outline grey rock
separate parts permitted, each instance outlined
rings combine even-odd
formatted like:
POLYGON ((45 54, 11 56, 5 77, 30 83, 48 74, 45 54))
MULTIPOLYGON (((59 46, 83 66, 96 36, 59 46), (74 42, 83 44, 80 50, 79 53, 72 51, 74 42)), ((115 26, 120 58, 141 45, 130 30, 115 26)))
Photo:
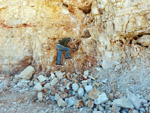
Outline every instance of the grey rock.
POLYGON ((100 111, 104 111, 104 108, 100 105, 99 104, 98 108, 100 111))
POLYGON ((54 78, 50 83, 52 86, 56 84, 57 84, 58 80, 58 78, 54 78))
POLYGON ((37 83, 34 87, 34 88, 36 91, 40 91, 44 88, 41 86, 41 83, 37 83))
POLYGON ((46 83, 44 86, 44 89, 50 89, 50 83, 46 83))
POLYGON ((39 101, 42 101, 43 99, 43 93, 42 92, 38 92, 37 96, 39 101))
POLYGON ((75 91, 77 91, 79 87, 77 83, 73 83, 72 85, 72 89, 75 91))
POLYGON ((139 113, 137 110, 133 109, 132 109, 128 112, 131 113, 139 113))
POLYGON ((79 97, 83 97, 84 93, 84 92, 83 88, 79 88, 78 93, 77 93, 79 97))
POLYGON ((120 113, 121 107, 116 106, 112 106, 112 109, 113 113, 120 113))
POLYGON ((145 95, 145 99, 150 101, 150 94, 146 96, 145 95))
POLYGON ((77 100, 73 97, 70 97, 68 100, 68 105, 69 107, 74 105, 76 101, 77 100))
POLYGON ((40 75, 39 74, 38 79, 40 82, 45 82, 43 81, 47 80, 49 79, 43 76, 44 75, 40 75))
POLYGON ((120 98, 122 99, 116 99, 113 101, 113 105, 118 107, 127 108, 133 109, 134 107, 132 103, 129 99, 125 98, 120 98))
POLYGON ((67 106, 67 103, 61 98, 59 98, 57 102, 58 106, 62 106, 63 107, 67 106))
POLYGON ((93 113, 103 113, 100 111, 93 111, 93 113))
POLYGON ((90 85, 86 85, 88 86, 85 86, 85 89, 87 93, 93 89, 94 88, 90 85))
POLYGON ((55 71, 55 73, 58 79, 62 79, 64 74, 65 74, 65 72, 63 73, 60 71, 55 71))
POLYGON ((146 113, 146 112, 144 108, 140 108, 140 113, 146 113))
POLYGON ((29 85, 27 84, 31 81, 22 79, 21 81, 17 83, 18 88, 19 87, 24 87, 29 85))
POLYGON ((141 103, 143 104, 147 104, 147 100, 143 99, 140 99, 141 103))
POLYGON ((87 69, 85 72, 84 70, 84 75, 88 76, 89 75, 89 71, 87 69))
POLYGON ((127 98, 130 100, 137 110, 139 110, 141 104, 141 100, 136 96, 128 90, 126 91, 127 93, 127 98))
POLYGON ((54 100, 58 101, 60 98, 60 97, 56 92, 54 99, 54 100))
POLYGON ((84 80, 83 79, 82 84, 86 86, 87 84, 91 83, 91 79, 86 79, 88 80, 84 80))
POLYGON ((95 104, 102 104, 108 101, 108 99, 105 93, 100 94, 102 95, 98 95, 100 96, 96 99, 94 101, 95 104))
POLYGON ((31 66, 29 66, 23 70, 20 74, 15 76, 15 78, 21 79, 19 78, 27 79, 27 80, 31 79, 31 78, 35 71, 33 67, 31 66))

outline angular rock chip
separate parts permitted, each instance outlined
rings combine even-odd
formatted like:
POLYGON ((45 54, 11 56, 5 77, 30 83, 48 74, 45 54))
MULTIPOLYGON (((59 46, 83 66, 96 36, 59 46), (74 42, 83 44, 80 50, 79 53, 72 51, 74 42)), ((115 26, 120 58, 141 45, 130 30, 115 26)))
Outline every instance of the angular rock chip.
POLYGON ((88 98, 89 98, 93 100, 97 99, 99 96, 99 91, 96 89, 92 89, 88 94, 88 98))
POLYGON ((127 108, 133 109, 134 107, 132 103, 129 99, 125 98, 120 98, 122 99, 116 99, 113 101, 113 105, 118 107, 127 108))

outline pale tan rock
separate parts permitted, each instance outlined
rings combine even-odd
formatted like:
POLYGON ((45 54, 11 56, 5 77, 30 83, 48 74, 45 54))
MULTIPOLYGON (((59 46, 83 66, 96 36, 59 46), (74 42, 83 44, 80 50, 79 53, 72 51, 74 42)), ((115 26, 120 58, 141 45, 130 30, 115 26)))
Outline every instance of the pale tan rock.
POLYGON ((33 67, 31 66, 29 66, 23 70, 17 77, 16 75, 16 78, 20 78, 27 79, 27 80, 31 79, 31 78, 35 71, 33 67))
POLYGON ((150 46, 150 35, 143 35, 142 37, 138 38, 137 42, 142 45, 145 46, 150 46))
POLYGON ((92 89, 88 94, 88 98, 92 99, 93 100, 98 98, 99 96, 99 91, 96 89, 92 89))
POLYGON ((58 106, 62 106, 63 107, 67 106, 67 103, 61 98, 59 98, 57 102, 58 106))

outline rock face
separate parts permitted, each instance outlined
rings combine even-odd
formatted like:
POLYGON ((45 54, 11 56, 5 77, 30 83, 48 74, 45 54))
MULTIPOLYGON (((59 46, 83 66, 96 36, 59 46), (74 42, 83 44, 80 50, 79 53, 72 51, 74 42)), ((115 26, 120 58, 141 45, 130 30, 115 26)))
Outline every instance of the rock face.
POLYGON ((33 1, 35 0, 19 0, 21 1, 14 0, 12 1, 6 0, 4 1, 0 1, 0 69, 0 73, 15 73, 29 65, 33 65, 38 72, 42 71, 47 72, 50 70, 56 69, 56 55, 57 57, 56 45, 59 39, 70 36, 77 40, 70 46, 76 50, 74 51, 72 50, 70 51, 72 59, 68 60, 65 60, 65 53, 62 54, 62 64, 66 64, 62 67, 67 71, 84 71, 92 67, 97 66, 102 66, 105 70, 116 66, 116 71, 120 68, 119 63, 127 60, 136 59, 137 56, 141 58, 144 53, 145 55, 146 50, 145 46, 149 46, 150 13, 149 4, 150 6, 149 0, 136 1, 124 0, 125 1, 117 0, 107 0, 103 1, 99 0, 78 1, 70 0, 45 0, 43 1, 39 0, 33 1), (127 57, 131 56, 131 58, 127 57))

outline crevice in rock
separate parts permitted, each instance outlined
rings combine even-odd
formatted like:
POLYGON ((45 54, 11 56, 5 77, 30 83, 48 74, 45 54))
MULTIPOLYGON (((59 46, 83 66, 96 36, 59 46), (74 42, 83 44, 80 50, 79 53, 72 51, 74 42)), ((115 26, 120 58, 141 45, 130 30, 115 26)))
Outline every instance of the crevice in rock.
MULTIPOLYGON (((89 14, 91 12, 91 8, 90 9, 82 9, 82 8, 78 8, 83 11, 84 14, 89 14)), ((91 7, 91 6, 90 6, 91 7)))
POLYGON ((68 5, 64 3, 62 4, 63 6, 68 8, 68 5))

